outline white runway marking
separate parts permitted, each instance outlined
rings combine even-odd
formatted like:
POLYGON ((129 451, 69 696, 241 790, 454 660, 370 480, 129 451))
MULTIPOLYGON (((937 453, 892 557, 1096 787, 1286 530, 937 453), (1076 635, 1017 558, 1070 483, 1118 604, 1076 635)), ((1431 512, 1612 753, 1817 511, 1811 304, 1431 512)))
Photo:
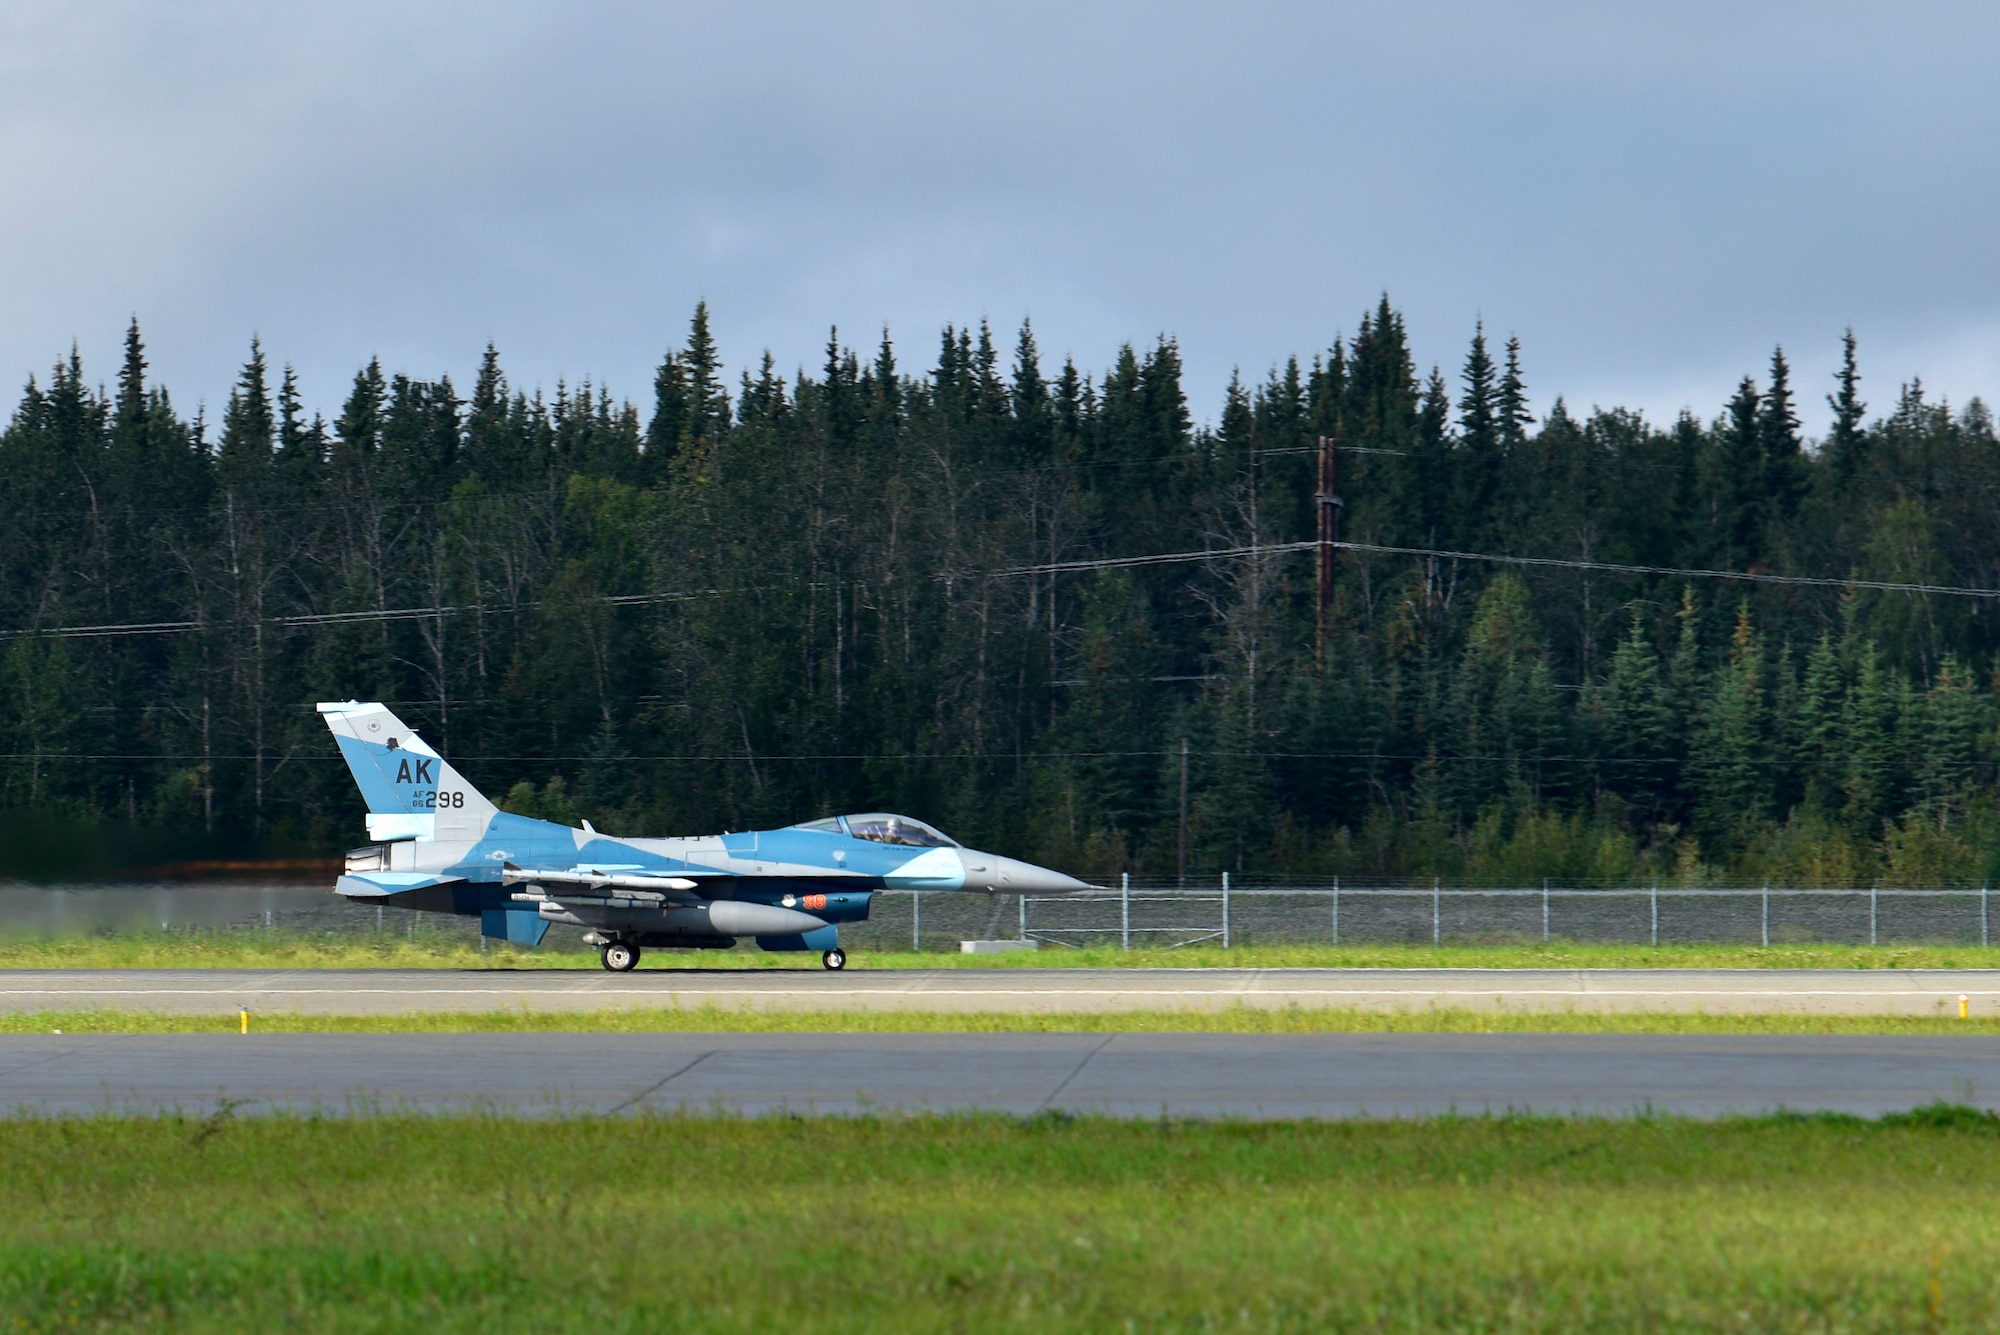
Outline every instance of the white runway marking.
POLYGON ((19 1012, 99 1007, 185 1013, 233 1012, 238 1006, 311 1014, 395 1014, 434 1011, 615 1009, 661 1007, 1046 1013, 1157 1010, 1213 1011, 1234 1006, 1419 1010, 1437 1007, 1522 1011, 1955 1015, 1958 996, 1966 995, 1974 1015, 2000 1014, 2000 970, 1382 970, 1036 969, 868 971, 646 969, 628 976, 556 970, 406 971, 338 970, 130 970, 0 971, 0 1010, 19 1012))

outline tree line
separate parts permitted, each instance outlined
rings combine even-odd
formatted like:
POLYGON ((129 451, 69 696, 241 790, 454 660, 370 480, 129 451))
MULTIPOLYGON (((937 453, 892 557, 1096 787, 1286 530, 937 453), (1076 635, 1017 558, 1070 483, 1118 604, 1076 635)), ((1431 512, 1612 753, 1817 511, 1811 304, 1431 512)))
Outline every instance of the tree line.
POLYGON ((1005 351, 988 326, 945 328, 927 370, 907 370, 886 333, 871 352, 829 338, 819 370, 782 376, 770 357, 728 381, 702 306, 659 368, 645 408, 594 384, 517 388, 489 346, 468 389, 367 364, 332 422, 306 411, 297 378, 254 342, 218 421, 182 411, 149 371, 136 320, 113 385, 95 387, 75 352, 29 383, 0 441, 11 522, 0 533, 0 799, 9 807, 139 827, 198 830, 245 849, 327 852, 357 841, 360 804, 311 703, 346 697, 386 699, 513 809, 635 834, 751 828, 876 807, 913 813, 966 840, 1090 874, 1163 879, 1189 874, 1604 880, 1958 881, 2000 870, 1997 598, 1951 591, 2000 588, 2000 442, 1979 399, 1955 410, 1912 381, 1872 416, 1849 334, 1824 439, 1806 440, 1782 349, 1713 415, 1656 424, 1625 408, 1532 412, 1520 344, 1475 330, 1456 373, 1418 372, 1402 316, 1385 297, 1324 351, 1230 383, 1211 424, 1191 411, 1173 339, 1126 347, 1099 372, 1045 363, 1025 323, 1005 351), (1322 642, 1313 556, 1321 440, 1335 440, 1343 533, 1322 642))

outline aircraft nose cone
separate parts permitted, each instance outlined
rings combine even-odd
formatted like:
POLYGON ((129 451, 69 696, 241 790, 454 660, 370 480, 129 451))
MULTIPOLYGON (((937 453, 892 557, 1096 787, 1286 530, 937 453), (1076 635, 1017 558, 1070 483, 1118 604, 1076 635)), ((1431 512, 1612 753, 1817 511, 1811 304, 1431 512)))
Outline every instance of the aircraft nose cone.
POLYGON ((998 858, 994 888, 1003 893, 1048 894, 1069 893, 1093 888, 1087 883, 1057 871, 1012 859, 998 858))

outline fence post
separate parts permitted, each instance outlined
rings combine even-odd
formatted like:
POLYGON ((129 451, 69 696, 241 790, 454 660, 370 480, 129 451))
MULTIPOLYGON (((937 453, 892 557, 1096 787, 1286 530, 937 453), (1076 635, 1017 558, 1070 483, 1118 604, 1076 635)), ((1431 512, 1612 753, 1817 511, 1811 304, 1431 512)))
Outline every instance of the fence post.
POLYGON ((1121 949, 1126 951, 1130 949, 1129 936, 1130 932, 1129 913, 1129 873, 1121 873, 1121 949))
POLYGON ((1333 883, 1333 902, 1332 925, 1333 933, 1332 938, 1333 944, 1338 945, 1339 939, 1340 883, 1340 878, 1336 876, 1333 883))
POLYGON ((1231 946, 1230 915, 1230 874, 1226 870, 1222 875, 1222 933, 1223 947, 1226 951, 1231 946))
POLYGON ((1983 880, 1981 892, 1981 943, 1983 948, 1989 946, 1988 882, 1983 880))
MULTIPOLYGON (((1761 931, 1761 944, 1767 948, 1769 944, 1769 886, 1766 882, 1762 888, 1761 931)), ((1871 927, 1871 945, 1872 943, 1872 925, 1871 927)))
POLYGON ((1550 911, 1549 880, 1545 877, 1544 882, 1542 901, 1542 938, 1545 945, 1550 941, 1550 911))
POLYGON ((1650 898, 1651 910, 1651 946, 1658 947, 1658 890, 1656 879, 1651 886, 1650 898))
POLYGON ((1878 945, 1878 902, 1879 880, 1871 884, 1870 895, 1870 943, 1871 947, 1878 945))
POLYGON ((921 891, 911 890, 913 905, 913 953, 920 953, 921 945, 920 913, 921 899, 921 891))
POLYGON ((1028 899, 1025 893, 1019 896, 1019 914, 1020 926, 1019 933, 1020 939, 1024 941, 1028 939, 1027 923, 1028 913, 1027 907, 1028 899))
POLYGON ((1433 897, 1433 937, 1434 947, 1441 945, 1441 902, 1440 879, 1434 876, 1433 897))

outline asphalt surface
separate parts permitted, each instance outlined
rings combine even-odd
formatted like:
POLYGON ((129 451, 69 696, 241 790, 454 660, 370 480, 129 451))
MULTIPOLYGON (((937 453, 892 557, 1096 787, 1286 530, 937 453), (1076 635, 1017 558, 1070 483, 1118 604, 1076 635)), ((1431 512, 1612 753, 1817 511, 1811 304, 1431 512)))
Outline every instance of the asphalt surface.
POLYGON ((1786 1109, 1877 1115, 1939 1099, 2000 1109, 2000 1039, 1723 1036, 1187 1035, 254 1035, 0 1036, 0 1112, 18 1115, 215 1111, 321 1113, 492 1111, 531 1114, 1001 1112, 1025 1116, 1052 1110, 1118 1115, 1264 1119, 1381 1117, 1526 1111, 1623 1115, 1645 1110, 1705 1117, 1786 1109))
POLYGON ((109 1008, 197 1014, 260 1012, 374 1015, 437 1011, 569 1011, 662 1006, 813 1010, 1057 1013, 1286 1007, 1418 1010, 1433 1007, 1523 1011, 1955 1015, 1962 994, 1975 1015, 2000 1014, 2000 970, 1826 970, 1138 969, 988 968, 827 972, 810 966, 793 969, 719 970, 650 967, 622 976, 595 970, 136 970, 0 971, 0 1011, 24 1012, 109 1008))

